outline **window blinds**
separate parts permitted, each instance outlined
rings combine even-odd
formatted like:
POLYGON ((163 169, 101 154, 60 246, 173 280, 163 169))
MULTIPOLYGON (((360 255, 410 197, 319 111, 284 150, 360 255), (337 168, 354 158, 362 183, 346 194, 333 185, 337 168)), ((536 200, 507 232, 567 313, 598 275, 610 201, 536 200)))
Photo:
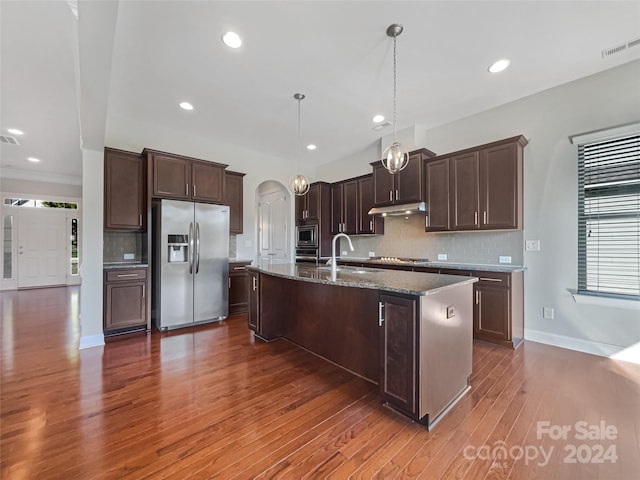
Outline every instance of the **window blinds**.
POLYGON ((599 293, 640 299, 640 133, 610 140, 582 144, 578 146, 579 167, 578 172, 578 206, 578 290, 582 293, 599 293))

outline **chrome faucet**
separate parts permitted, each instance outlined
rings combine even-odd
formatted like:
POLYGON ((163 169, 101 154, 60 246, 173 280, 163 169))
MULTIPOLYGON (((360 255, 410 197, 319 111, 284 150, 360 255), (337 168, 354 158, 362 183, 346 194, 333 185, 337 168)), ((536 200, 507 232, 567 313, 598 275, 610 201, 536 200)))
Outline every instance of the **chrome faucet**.
POLYGON ((336 280, 337 271, 336 250, 336 240, 340 237, 344 237, 348 240, 351 251, 355 251, 351 241, 350 237, 344 233, 339 233, 334 236, 332 242, 331 270, 332 280, 336 280))

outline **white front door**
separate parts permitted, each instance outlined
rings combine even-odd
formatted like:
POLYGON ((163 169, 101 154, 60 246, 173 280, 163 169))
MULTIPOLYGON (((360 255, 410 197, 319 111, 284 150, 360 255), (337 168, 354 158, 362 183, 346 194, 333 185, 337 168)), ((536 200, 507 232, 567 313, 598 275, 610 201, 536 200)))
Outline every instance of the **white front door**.
POLYGON ((66 213, 64 209, 29 208, 24 207, 18 213, 18 288, 60 285, 66 284, 67 278, 67 230, 66 213))
POLYGON ((288 198, 284 192, 280 191, 276 191, 263 195, 260 199, 258 207, 259 249, 260 265, 268 265, 278 263, 290 263, 290 258, 288 237, 289 239, 289 224, 290 212, 288 198))

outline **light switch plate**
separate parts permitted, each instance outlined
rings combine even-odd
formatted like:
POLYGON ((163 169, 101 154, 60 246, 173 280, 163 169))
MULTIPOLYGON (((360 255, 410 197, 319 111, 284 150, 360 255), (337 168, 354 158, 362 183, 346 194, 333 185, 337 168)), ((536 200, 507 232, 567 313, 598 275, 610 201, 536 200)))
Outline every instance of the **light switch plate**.
POLYGON ((511 257, 512 256, 500 256, 499 258, 499 262, 505 264, 510 264, 512 260, 511 257))
POLYGON ((375 252, 373 251, 369 251, 368 254, 370 258, 375 257, 375 252))
POLYGON ((527 240, 525 243, 525 247, 526 251, 540 251, 540 240, 527 240))
POLYGON ((554 309, 555 308, 549 307, 543 307, 543 318, 548 319, 554 319, 555 314, 554 309))
POLYGON ((451 318, 455 316, 455 306, 451 305, 449 306, 447 306, 447 318, 451 318))
POLYGON ((134 260, 135 258, 135 254, 133 253, 125 253, 124 256, 124 260, 134 260))
POLYGON ((437 256, 438 260, 447 260, 448 257, 447 254, 438 254, 437 256))

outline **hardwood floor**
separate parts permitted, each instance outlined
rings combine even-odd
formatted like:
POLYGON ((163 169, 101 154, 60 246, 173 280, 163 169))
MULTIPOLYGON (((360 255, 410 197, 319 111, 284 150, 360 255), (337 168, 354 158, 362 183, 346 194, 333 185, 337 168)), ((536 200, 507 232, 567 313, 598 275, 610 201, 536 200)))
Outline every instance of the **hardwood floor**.
POLYGON ((516 351, 483 343, 474 344, 472 389, 431 432, 381 405, 376 387, 285 341, 255 342, 242 315, 211 325, 163 334, 156 332, 111 341, 104 347, 79 351, 78 288, 69 287, 1 293, 1 479, 141 479, 146 478, 193 479, 298 478, 547 479, 639 479, 640 465, 640 366, 528 342, 516 351), (578 439, 580 423, 609 426, 609 439, 578 439), (566 439, 555 437, 562 425, 571 426, 566 439), (547 425, 551 431, 538 435, 541 425, 547 425))

